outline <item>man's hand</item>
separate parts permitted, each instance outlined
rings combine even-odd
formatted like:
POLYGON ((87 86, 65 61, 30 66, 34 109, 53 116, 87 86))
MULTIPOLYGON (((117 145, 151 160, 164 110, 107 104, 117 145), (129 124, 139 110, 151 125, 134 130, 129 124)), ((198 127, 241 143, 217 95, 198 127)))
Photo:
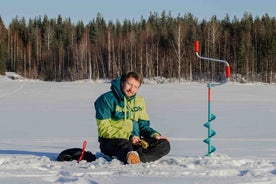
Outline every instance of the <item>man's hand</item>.
POLYGON ((153 136, 155 137, 154 138, 158 140, 163 139, 169 141, 168 138, 157 134, 153 136))
POLYGON ((131 141, 133 145, 140 145, 140 141, 141 141, 139 137, 135 136, 133 136, 131 141))

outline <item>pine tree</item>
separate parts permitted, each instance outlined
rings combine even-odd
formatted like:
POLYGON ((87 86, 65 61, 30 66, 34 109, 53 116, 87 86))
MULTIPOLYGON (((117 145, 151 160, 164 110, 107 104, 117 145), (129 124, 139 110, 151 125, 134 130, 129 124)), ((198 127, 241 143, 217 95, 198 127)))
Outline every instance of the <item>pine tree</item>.
POLYGON ((6 72, 6 68, 7 52, 6 44, 7 36, 7 31, 2 20, 1 15, 0 18, 0 74, 4 74, 6 72))

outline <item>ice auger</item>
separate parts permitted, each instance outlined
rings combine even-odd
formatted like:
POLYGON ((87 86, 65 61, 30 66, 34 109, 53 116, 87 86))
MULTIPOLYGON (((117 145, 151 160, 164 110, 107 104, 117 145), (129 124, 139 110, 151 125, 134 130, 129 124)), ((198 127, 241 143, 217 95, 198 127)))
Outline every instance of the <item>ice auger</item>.
POLYGON ((211 127, 211 122, 216 119, 216 117, 215 115, 211 113, 211 88, 216 86, 224 84, 229 81, 230 75, 230 66, 227 61, 223 60, 215 59, 211 58, 203 57, 198 54, 199 50, 199 41, 196 41, 195 44, 195 53, 197 57, 203 60, 206 60, 216 62, 224 63, 226 67, 225 68, 225 73, 226 77, 225 80, 217 83, 208 82, 207 84, 208 92, 208 120, 205 124, 204 122, 204 127, 208 128, 208 137, 202 141, 208 144, 208 151, 206 155, 206 156, 210 156, 216 149, 211 143, 211 139, 216 133, 211 127))

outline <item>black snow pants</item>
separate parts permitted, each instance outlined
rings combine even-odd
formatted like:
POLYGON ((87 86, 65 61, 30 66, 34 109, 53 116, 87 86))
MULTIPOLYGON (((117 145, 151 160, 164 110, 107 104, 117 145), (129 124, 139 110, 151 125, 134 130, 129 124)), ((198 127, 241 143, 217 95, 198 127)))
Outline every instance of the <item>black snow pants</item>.
POLYGON ((104 138, 99 138, 101 152, 110 157, 115 157, 119 160, 123 162, 125 165, 127 162, 127 158, 126 158, 129 151, 137 151, 139 155, 141 162, 149 162, 157 160, 164 156, 168 154, 170 150, 170 143, 166 140, 161 139, 159 140, 152 138, 148 138, 144 139, 149 145, 147 149, 142 148, 142 146, 135 146, 129 141, 125 139, 115 138, 116 139, 104 138))

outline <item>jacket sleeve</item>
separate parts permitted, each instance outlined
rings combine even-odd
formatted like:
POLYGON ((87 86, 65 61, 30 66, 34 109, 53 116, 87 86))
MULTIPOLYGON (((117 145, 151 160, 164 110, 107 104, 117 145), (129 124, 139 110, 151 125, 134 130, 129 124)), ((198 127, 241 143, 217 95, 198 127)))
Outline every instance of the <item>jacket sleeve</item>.
POLYGON ((147 112, 145 102, 143 98, 141 98, 141 103, 142 111, 141 111, 138 123, 139 125, 140 135, 146 138, 148 138, 152 137, 156 134, 157 134, 161 135, 160 134, 159 132, 152 128, 151 129, 150 123, 149 116, 147 112))
POLYGON ((139 125, 141 136, 146 137, 144 138, 148 138, 152 137, 156 134, 160 135, 161 134, 154 129, 150 127, 150 121, 142 120, 143 121, 139 121, 139 125))
POLYGON ((129 137, 132 131, 133 126, 131 120, 120 120, 116 121, 112 119, 112 113, 114 108, 112 104, 111 100, 109 100, 104 96, 100 96, 95 102, 94 104, 96 112, 96 118, 98 129, 98 136, 104 138, 122 138, 129 139, 129 137))

